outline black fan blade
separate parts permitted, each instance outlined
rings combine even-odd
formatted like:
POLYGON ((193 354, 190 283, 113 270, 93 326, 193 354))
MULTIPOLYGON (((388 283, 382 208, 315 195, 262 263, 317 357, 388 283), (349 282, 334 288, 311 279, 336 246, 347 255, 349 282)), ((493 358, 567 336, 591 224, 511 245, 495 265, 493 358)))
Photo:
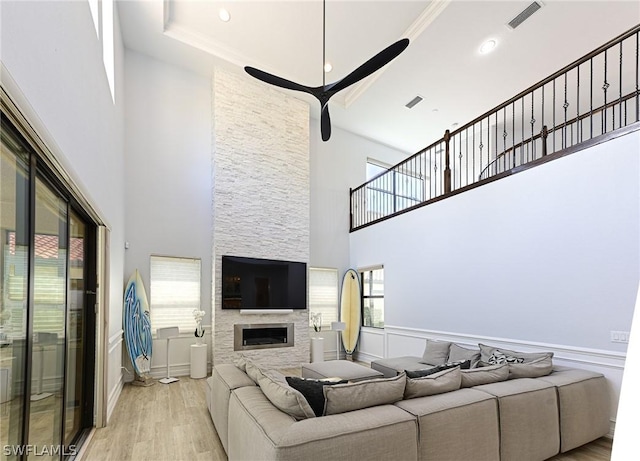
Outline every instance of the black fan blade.
POLYGON ((321 133, 323 141, 328 141, 331 135, 331 127, 329 111, 328 103, 322 107, 321 116, 321 133))
POLYGON ((296 83, 249 66, 246 66, 244 69, 248 74, 257 79, 269 84, 287 89, 296 91, 300 91, 309 93, 311 92, 309 87, 296 83))
POLYGON ((335 93, 361 80, 384 66, 395 58, 406 49, 409 44, 410 40, 406 38, 398 41, 383 50, 345 77, 332 85, 328 85, 328 89, 331 93, 335 93))

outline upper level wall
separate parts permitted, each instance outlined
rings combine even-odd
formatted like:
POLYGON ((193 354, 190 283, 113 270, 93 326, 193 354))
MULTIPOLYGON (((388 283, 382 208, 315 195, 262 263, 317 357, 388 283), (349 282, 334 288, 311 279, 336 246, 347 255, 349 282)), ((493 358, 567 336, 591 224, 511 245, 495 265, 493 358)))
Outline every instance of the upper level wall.
POLYGON ((385 266, 385 325, 594 349, 624 352, 627 345, 610 342, 610 330, 630 331, 639 276, 640 259, 639 172, 640 133, 636 131, 614 140, 357 231, 350 235, 352 265, 358 267, 381 263, 385 266))

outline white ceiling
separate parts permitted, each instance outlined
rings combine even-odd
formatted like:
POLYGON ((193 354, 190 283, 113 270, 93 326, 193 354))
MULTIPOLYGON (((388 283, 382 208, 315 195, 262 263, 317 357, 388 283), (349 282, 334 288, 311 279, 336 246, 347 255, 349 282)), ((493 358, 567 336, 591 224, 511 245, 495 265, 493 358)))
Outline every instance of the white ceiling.
MULTIPOLYGON (((401 38, 409 37, 412 43, 401 55, 376 74, 337 94, 330 102, 332 124, 411 154, 439 139, 455 123, 464 124, 627 30, 640 22, 640 2, 634 0, 616 1, 568 1, 546 0, 543 7, 513 31, 505 26, 533 0, 487 1, 440 1, 326 0, 326 55, 334 70, 326 75, 327 83, 339 80, 387 46, 401 38), (488 38, 497 39, 498 45, 492 53, 482 56, 477 49, 488 38), (411 110, 403 106, 418 94, 425 99, 411 110)), ((152 1, 118 1, 118 10, 125 46, 159 59, 210 76, 214 65, 241 72, 246 64, 305 85, 316 86, 322 85, 322 2, 316 0, 260 1, 233 0, 217 1, 156 0, 152 1), (224 23, 218 17, 218 10, 223 6, 231 13, 231 21, 224 23)), ((304 94, 282 90, 310 102, 312 117, 318 118, 318 103, 304 94)))

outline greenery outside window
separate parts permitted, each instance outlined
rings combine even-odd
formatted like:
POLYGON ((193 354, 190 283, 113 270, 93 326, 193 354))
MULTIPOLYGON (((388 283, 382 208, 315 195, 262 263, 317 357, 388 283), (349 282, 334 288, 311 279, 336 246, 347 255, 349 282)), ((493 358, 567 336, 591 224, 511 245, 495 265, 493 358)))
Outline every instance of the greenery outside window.
POLYGON ((384 328, 384 270, 383 266, 375 266, 359 270, 362 287, 362 325, 367 327, 384 328))

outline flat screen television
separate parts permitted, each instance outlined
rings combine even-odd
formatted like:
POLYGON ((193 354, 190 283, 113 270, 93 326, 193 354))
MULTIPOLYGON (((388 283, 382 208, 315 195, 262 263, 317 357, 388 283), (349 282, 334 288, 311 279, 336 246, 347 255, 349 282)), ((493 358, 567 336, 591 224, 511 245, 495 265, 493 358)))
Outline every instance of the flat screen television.
POLYGON ((307 263, 231 256, 222 256, 222 309, 307 309, 307 263))

